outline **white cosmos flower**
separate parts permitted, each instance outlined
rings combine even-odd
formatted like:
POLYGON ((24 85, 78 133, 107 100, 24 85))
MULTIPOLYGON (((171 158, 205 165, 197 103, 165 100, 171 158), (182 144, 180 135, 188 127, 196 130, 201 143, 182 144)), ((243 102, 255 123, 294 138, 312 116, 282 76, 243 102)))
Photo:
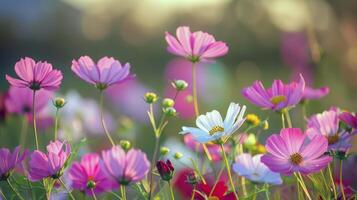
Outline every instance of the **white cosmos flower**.
POLYGON ((227 138, 240 128, 245 120, 243 116, 247 106, 240 107, 239 104, 234 103, 230 103, 230 105, 227 111, 226 117, 223 122, 221 115, 218 111, 214 110, 205 114, 207 115, 200 115, 196 120, 196 124, 198 128, 192 127, 182 127, 182 131, 178 134, 185 134, 190 133, 194 138, 197 142, 204 143, 217 140, 223 137, 227 138))
POLYGON ((261 156, 264 154, 258 154, 252 157, 249 153, 244 153, 236 157, 236 163, 233 164, 233 170, 240 176, 242 176, 254 182, 265 183, 271 184, 278 185, 282 184, 282 180, 279 173, 272 172, 265 164, 261 162, 261 156))

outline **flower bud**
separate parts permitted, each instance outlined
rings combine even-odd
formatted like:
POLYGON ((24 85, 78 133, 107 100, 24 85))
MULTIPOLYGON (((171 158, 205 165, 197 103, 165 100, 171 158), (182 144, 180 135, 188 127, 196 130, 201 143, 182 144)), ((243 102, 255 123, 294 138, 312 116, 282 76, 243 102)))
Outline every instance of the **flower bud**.
POLYGON ((123 150, 127 151, 128 150, 131 148, 131 143, 127 140, 121 140, 120 143, 119 143, 123 150))
POLYGON ((96 183, 92 180, 89 180, 86 185, 88 189, 92 189, 96 187, 96 183))
POLYGON ((58 109, 62 108, 66 103, 65 99, 63 98, 58 97, 53 101, 53 105, 58 109))
POLYGON ((157 101, 158 100, 158 96, 154 93, 152 92, 148 92, 144 95, 144 99, 147 103, 151 104, 157 101))
POLYGON ((174 158, 178 160, 179 159, 183 157, 183 154, 179 152, 177 152, 174 154, 174 158))
POLYGON ((170 150, 169 148, 165 147, 161 147, 160 150, 160 154, 164 156, 168 154, 170 150))
POLYGON ((168 108, 164 108, 163 111, 165 114, 166 115, 170 117, 172 116, 176 116, 177 114, 176 109, 172 107, 166 107, 168 108))
POLYGON ((164 98, 162 102, 162 106, 165 108, 169 107, 173 107, 175 103, 174 100, 173 100, 170 98, 164 98))
POLYGON ((194 186, 195 185, 198 183, 198 177, 197 177, 195 172, 193 171, 192 171, 188 173, 186 179, 187 177, 186 182, 194 186))
POLYGON ((248 114, 246 117, 246 122, 251 126, 256 126, 260 124, 260 120, 258 116, 254 114, 248 114))
POLYGON ((250 133, 249 135, 248 133, 248 136, 244 142, 244 145, 251 146, 255 145, 257 142, 256 136, 254 134, 250 133))
POLYGON ((170 160, 167 160, 166 163, 163 161, 159 160, 156 164, 157 169, 162 179, 162 180, 166 181, 170 181, 172 178, 174 170, 174 168, 170 160))
POLYGON ((266 120, 265 119, 262 123, 262 126, 263 130, 268 130, 269 128, 269 122, 266 120))
POLYGON ((180 91, 184 90, 188 87, 188 83, 186 81, 182 80, 176 80, 171 83, 174 88, 178 91, 180 91))

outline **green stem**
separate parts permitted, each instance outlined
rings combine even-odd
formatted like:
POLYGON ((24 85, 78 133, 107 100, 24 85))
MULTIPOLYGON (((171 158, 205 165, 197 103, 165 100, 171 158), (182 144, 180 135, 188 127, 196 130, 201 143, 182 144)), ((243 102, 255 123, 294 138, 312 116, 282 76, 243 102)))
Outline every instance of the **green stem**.
POLYGON ((13 186, 10 182, 9 179, 6 179, 6 180, 8 184, 12 190, 16 195, 19 199, 24 200, 24 199, 21 195, 13 186))
POLYGON ((333 176, 331 168, 331 164, 328 164, 328 170, 331 182, 331 183, 333 190, 335 199, 337 199, 337 193, 336 186, 334 182, 333 176))
POLYGON ((343 160, 340 160, 340 171, 339 175, 340 183, 340 189, 342 194, 343 200, 346 200, 345 191, 344 193, 343 178, 342 172, 343 170, 342 171, 343 164, 343 160))
POLYGON ((97 198, 93 189, 91 189, 91 192, 94 200, 97 200, 97 198))
POLYGON ((7 199, 2 190, 0 188, 0 193, 2 197, 6 200, 7 200, 7 199))
POLYGON ((122 200, 126 200, 126 193, 125 186, 121 185, 120 188, 121 192, 122 200))
POLYGON ((225 152, 223 144, 220 144, 223 155, 223 156, 227 170, 228 175, 232 189, 235 196, 236 200, 239 200, 239 198, 236 191, 232 177, 231 172, 230 166, 225 152))
POLYGON ((71 198, 72 200, 76 200, 75 199, 73 195, 70 190, 69 190, 65 184, 62 180, 62 179, 59 178, 59 180, 62 185, 67 192, 71 198))
POLYGON ((281 114, 282 128, 286 129, 285 128, 285 121, 284 114, 282 111, 281 114))
POLYGON ((20 138, 20 146, 23 148, 25 148, 25 145, 27 136, 28 122, 25 116, 24 118, 23 116, 22 120, 22 124, 20 138))
POLYGON ((194 200, 195 195, 196 185, 194 185, 193 188, 191 198, 191 200, 194 200))
POLYGON ((149 200, 151 199, 153 190, 153 172, 155 164, 157 158, 157 154, 159 147, 159 142, 160 138, 161 137, 157 136, 155 141, 155 145, 153 157, 151 161, 150 172, 149 177, 150 175, 149 184, 149 200))
POLYGON ((57 140, 58 138, 58 114, 59 110, 60 109, 56 108, 55 121, 54 135, 54 139, 57 140))
MULTIPOLYGON (((198 98, 197 92, 197 88, 196 71, 196 67, 195 63, 192 63, 192 90, 193 96, 194 108, 196 119, 199 115, 198 98)), ((203 149, 209 161, 212 161, 212 157, 207 148, 205 144, 202 144, 203 149)))
POLYGON ((295 175, 296 177, 298 182, 299 182, 304 192, 309 200, 312 200, 310 195, 307 189, 306 184, 305 184, 303 179, 299 171, 296 176, 296 173, 295 175))
POLYGON ((114 140, 112 138, 106 126, 105 120, 104 117, 104 108, 103 104, 104 94, 102 90, 100 92, 100 108, 101 122, 106 135, 113 147, 114 146, 115 146, 114 140))
POLYGON ((32 185, 28 178, 26 178, 27 183, 30 190, 30 195, 32 200, 36 199, 35 196, 35 194, 34 194, 32 185))
POLYGON ((306 124, 305 121, 307 117, 307 115, 306 106, 307 102, 303 102, 301 105, 302 111, 302 120, 303 128, 305 129, 306 128, 306 124))
POLYGON ((269 185, 267 184, 263 187, 265 187, 265 192, 266 200, 270 200, 269 195, 269 185))
POLYGON ((289 129, 290 128, 294 127, 292 126, 292 122, 290 117, 289 110, 285 110, 287 111, 284 111, 284 113, 286 117, 288 125, 289 129))
POLYGON ((171 195, 171 199, 174 200, 175 199, 173 190, 172 185, 170 181, 168 181, 169 186, 171 195))
POLYGON ((35 100, 36 94, 35 96, 36 92, 37 91, 33 90, 33 100, 32 104, 33 102, 32 106, 33 116, 32 115, 33 119, 34 133, 36 148, 38 151, 39 149, 38 135, 37 133, 36 118, 35 100))

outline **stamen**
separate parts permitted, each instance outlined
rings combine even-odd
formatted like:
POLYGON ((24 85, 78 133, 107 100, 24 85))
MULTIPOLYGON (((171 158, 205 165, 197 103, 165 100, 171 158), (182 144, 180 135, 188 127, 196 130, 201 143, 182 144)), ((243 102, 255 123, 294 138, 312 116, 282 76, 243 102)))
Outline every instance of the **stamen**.
POLYGON ((224 128, 220 126, 214 126, 209 132, 210 135, 212 135, 216 133, 217 132, 223 132, 224 130, 224 128))
POLYGON ((295 153, 291 155, 290 158, 291 163, 295 165, 298 165, 302 162, 303 158, 299 153, 295 153))
POLYGON ((270 99, 270 102, 274 104, 274 105, 278 104, 282 102, 285 102, 287 100, 285 96, 281 95, 277 96, 275 96, 270 99))

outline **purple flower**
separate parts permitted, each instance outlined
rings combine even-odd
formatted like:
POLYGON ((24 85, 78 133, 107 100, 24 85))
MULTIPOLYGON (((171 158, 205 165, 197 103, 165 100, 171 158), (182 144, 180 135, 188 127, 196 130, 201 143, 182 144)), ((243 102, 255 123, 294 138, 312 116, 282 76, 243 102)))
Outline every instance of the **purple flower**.
POLYGON ((261 157, 261 161, 272 171, 288 175, 290 175, 294 172, 300 172, 304 174, 308 174, 312 173, 317 172, 326 167, 328 163, 332 161, 332 157, 323 154, 327 151, 328 143, 326 138, 320 135, 316 136, 310 140, 308 140, 307 135, 302 133, 302 131, 298 128, 287 128, 281 130, 280 134, 274 134, 270 136, 267 140, 266 147, 268 154, 266 154, 261 157))
POLYGON ((357 129, 357 118, 356 114, 353 114, 348 112, 344 112, 339 115, 339 119, 342 121, 351 128, 356 129, 357 129))
POLYGON ((344 130, 339 130, 339 122, 340 124, 339 115, 339 111, 336 109, 331 109, 322 113, 313 115, 308 121, 306 132, 310 139, 318 135, 325 136, 323 137, 327 138, 328 144, 328 150, 340 150, 344 151, 351 147, 350 141, 352 134, 351 134, 344 130))
POLYGON ((21 164, 27 155, 27 151, 24 151, 21 155, 20 150, 20 146, 19 146, 17 147, 16 147, 12 153, 11 153, 9 149, 5 148, 0 148, 0 181, 5 180, 8 178, 16 167, 22 167, 21 164))
POLYGON ((98 64, 94 63, 92 59, 88 56, 82 56, 77 60, 73 60, 71 69, 76 75, 87 82, 95 85, 98 89, 103 90, 110 86, 114 84, 118 84, 123 82, 134 77, 133 75, 130 75, 130 63, 126 63, 123 67, 120 62, 112 57, 104 57, 100 59, 97 63, 98 64))
POLYGON ((34 182, 49 177, 56 179, 62 176, 65 165, 70 155, 71 151, 70 144, 57 140, 55 141, 50 141, 50 143, 47 147, 47 154, 44 153, 36 149, 31 155, 29 163, 29 179, 34 182))
POLYGON ((109 191, 114 188, 117 188, 118 186, 115 181, 112 180, 108 175, 101 164, 99 155, 94 153, 91 153, 83 155, 80 162, 74 162, 69 171, 69 178, 72 182, 72 187, 79 190, 84 192, 88 195, 92 196, 92 189, 95 194, 104 192, 109 191))
POLYGON ((285 86, 281 80, 274 80, 271 88, 265 89, 261 81, 255 81, 252 86, 247 87, 243 89, 242 94, 246 98, 252 103, 265 109, 270 109, 275 111, 279 111, 283 109, 288 109, 294 106, 299 103, 304 94, 305 84, 304 78, 300 74, 300 78, 299 82, 293 82, 285 86))
POLYGON ((220 41, 216 41, 214 37, 207 33, 200 31, 195 32, 191 32, 189 27, 185 26, 180 26, 182 27, 178 27, 176 33, 177 39, 168 32, 165 33, 165 38, 168 44, 167 50, 171 53, 175 55, 184 57, 193 62, 198 62, 202 60, 208 60, 216 58, 224 55, 228 52, 228 48, 226 43, 220 41))
POLYGON ((21 79, 16 79, 6 75, 6 78, 11 85, 16 87, 25 88, 27 87, 33 90, 38 90, 42 88, 46 90, 54 90, 58 89, 61 83, 63 77, 60 71, 52 69, 52 64, 45 62, 40 62, 42 61, 36 63, 32 58, 25 57, 19 61, 15 64, 15 69, 16 73, 21 79))
POLYGON ((135 183, 145 178, 148 172, 150 167, 150 163, 147 158, 145 152, 144 154, 141 150, 131 149, 126 153, 120 146, 115 146, 110 149, 102 152, 103 161, 106 168, 110 175, 116 179, 119 183, 123 185, 127 185, 130 183, 135 183))
POLYGON ((165 161, 167 162, 161 161, 162 160, 157 161, 156 166, 159 173, 162 179, 162 180, 166 181, 170 181, 171 180, 173 176, 174 168, 170 160, 169 159, 165 161))
MULTIPOLYGON (((22 115, 31 116, 33 111, 33 101, 32 97, 33 95, 33 91, 27 88, 20 88, 12 86, 11 86, 8 92, 8 94, 5 100, 5 105, 8 112, 22 115)), ((36 90, 35 96, 36 100, 35 101, 35 109, 37 113, 41 112, 48 104, 53 94, 51 91, 48 91, 41 89, 37 91, 36 90)))
POLYGON ((330 90, 329 87, 323 87, 315 89, 311 87, 307 86, 306 85, 302 99, 303 100, 312 100, 319 99, 329 94, 330 90))
POLYGON ((242 176, 254 182, 265 183, 271 184, 278 185, 282 184, 282 180, 279 173, 277 173, 270 171, 268 167, 263 163, 261 162, 261 158, 264 154, 258 154, 253 157, 249 154, 245 153, 238 156, 237 155, 236 161, 233 165, 233 170, 240 176, 242 176))

